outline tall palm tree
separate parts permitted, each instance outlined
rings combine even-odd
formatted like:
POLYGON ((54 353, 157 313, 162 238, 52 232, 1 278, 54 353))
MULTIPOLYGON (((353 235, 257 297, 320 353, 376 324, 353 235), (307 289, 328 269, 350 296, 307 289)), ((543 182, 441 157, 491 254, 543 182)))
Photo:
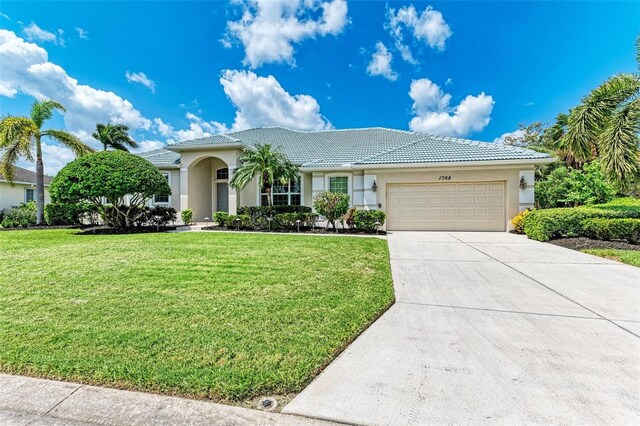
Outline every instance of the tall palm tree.
POLYGON ((34 161, 34 149, 36 164, 36 186, 37 224, 44 224, 44 170, 41 141, 43 137, 48 137, 71 149, 77 157, 93 151, 90 147, 81 142, 76 136, 64 130, 52 129, 41 130, 44 122, 52 118, 54 110, 65 112, 64 107, 58 102, 51 100, 41 100, 33 103, 29 117, 6 116, 0 120, 0 149, 2 153, 0 160, 0 172, 9 182, 13 183, 16 163, 21 156, 29 162, 34 161))
POLYGON ((285 154, 275 149, 272 150, 270 144, 261 145, 257 144, 254 149, 245 149, 243 154, 239 160, 241 165, 235 172, 229 184, 232 188, 241 189, 245 187, 255 176, 259 177, 263 190, 267 195, 268 205, 271 210, 272 207, 272 199, 271 194, 273 185, 278 182, 285 186, 290 180, 296 181, 299 179, 298 172, 298 168, 289 161, 285 154))
MULTIPOLYGON (((639 172, 640 93, 640 73, 622 73, 612 77, 595 89, 582 100, 582 104, 571 110, 566 125, 566 133, 560 138, 560 145, 573 162, 580 163, 595 158, 599 159, 607 176, 621 191, 627 191, 639 172)), ((640 35, 636 41, 636 55, 640 72, 640 35)), ((557 126, 563 126, 558 121, 557 126)))
POLYGON ((128 147, 134 148, 138 147, 137 143, 128 135, 129 127, 123 124, 111 124, 113 123, 101 124, 99 122, 96 126, 96 130, 92 135, 92 137, 99 141, 103 146, 105 151, 110 147, 117 150, 128 151, 128 147))

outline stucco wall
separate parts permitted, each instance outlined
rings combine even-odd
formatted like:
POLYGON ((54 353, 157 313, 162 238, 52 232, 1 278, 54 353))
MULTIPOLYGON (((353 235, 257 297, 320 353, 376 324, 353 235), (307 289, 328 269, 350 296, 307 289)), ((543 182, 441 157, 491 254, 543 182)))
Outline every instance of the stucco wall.
MULTIPOLYGON (((30 188, 35 190, 35 185, 17 183, 13 186, 6 182, 0 182, 0 210, 12 207, 25 202, 25 189, 30 188)), ((45 204, 50 202, 48 187, 45 187, 45 204)))
POLYGON ((417 183, 442 182, 439 177, 446 176, 451 178, 445 182, 505 181, 505 189, 507 230, 511 228, 510 219, 525 207, 529 207, 533 201, 533 166, 518 166, 506 167, 494 166, 489 168, 473 167, 414 169, 370 169, 363 171, 358 170, 339 172, 313 172, 313 186, 305 188, 305 205, 312 206, 311 196, 328 188, 328 177, 333 176, 349 176, 349 193, 352 205, 360 209, 379 209, 386 212, 386 185, 393 183, 417 183), (524 190, 519 187, 520 178, 524 175, 527 180, 527 186, 524 190), (377 187, 375 193, 372 189, 374 180, 377 187))

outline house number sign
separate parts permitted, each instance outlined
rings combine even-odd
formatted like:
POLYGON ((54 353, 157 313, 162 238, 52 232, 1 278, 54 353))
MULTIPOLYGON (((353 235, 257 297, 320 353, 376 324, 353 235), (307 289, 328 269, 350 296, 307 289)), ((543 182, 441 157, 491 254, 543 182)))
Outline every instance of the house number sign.
POLYGON ((439 176, 439 180, 442 181, 449 181, 453 178, 449 175, 441 175, 443 176, 439 176))

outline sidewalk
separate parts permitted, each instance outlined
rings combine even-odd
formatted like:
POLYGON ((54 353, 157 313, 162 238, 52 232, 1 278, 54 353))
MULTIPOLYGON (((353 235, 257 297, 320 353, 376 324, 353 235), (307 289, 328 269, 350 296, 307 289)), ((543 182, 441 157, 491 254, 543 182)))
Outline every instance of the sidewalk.
POLYGON ((0 374, 0 425, 78 425, 89 424, 112 425, 196 425, 200 424, 213 425, 301 425, 319 426, 330 425, 333 423, 301 417, 276 413, 271 413, 244 408, 188 399, 97 387, 64 382, 0 374))

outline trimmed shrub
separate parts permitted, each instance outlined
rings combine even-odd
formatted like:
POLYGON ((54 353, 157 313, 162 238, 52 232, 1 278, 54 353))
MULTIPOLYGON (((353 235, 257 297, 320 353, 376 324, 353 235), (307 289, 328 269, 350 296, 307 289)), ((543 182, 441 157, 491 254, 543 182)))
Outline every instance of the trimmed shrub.
POLYGON ((294 205, 290 206, 273 206, 271 211, 268 206, 243 206, 238 208, 238 214, 250 216, 253 229, 276 229, 281 228, 284 226, 279 224, 277 217, 282 214, 308 214, 312 212, 311 207, 303 206, 294 205), (271 224, 269 224, 268 218, 272 218, 271 224))
POLYGON ((314 213, 283 213, 275 216, 276 226, 281 228, 293 230, 298 230, 298 225, 297 221, 300 220, 299 226, 306 227, 311 227, 315 226, 315 222, 317 221, 318 215, 314 213))
POLYGON ((182 210, 181 213, 180 212, 182 222, 186 225, 188 225, 192 222, 193 214, 192 210, 187 208, 187 209, 182 210))
POLYGON ((385 213, 381 211, 377 210, 356 210, 353 215, 353 222, 356 228, 356 229, 365 231, 366 232, 375 232, 378 228, 384 224, 386 217, 385 213))
POLYGON ((116 150, 91 153, 78 158, 65 166, 54 178, 50 187, 52 202, 69 204, 78 203, 90 203, 97 208, 105 224, 118 228, 129 228, 137 222, 148 200, 155 195, 170 195, 171 191, 167 180, 153 164, 143 158, 123 151, 116 150))
POLYGON ((93 213, 95 209, 92 205, 85 203, 72 204, 56 203, 50 203, 45 206, 45 220, 47 224, 52 226, 65 225, 74 225, 81 224, 83 218, 87 215, 93 213))
POLYGON ((524 221, 525 217, 533 210, 531 208, 527 208, 516 215, 511 221, 514 228, 514 232, 520 234, 524 234, 524 221))
POLYGON ((345 215, 349 209, 350 199, 349 195, 347 194, 335 192, 324 191, 319 193, 318 193, 314 200, 314 209, 321 215, 327 219, 327 229, 331 224, 335 230, 336 228, 335 221, 339 219, 345 215))
POLYGON ((636 199, 629 199, 625 201, 615 200, 610 203, 599 205, 570 208, 540 209, 531 211, 524 219, 524 232, 529 238, 541 241, 547 241, 550 239, 558 237, 570 237, 581 236, 583 231, 583 220, 595 218, 640 218, 640 200, 636 199))
POLYGON ((30 202, 28 203, 23 203, 18 206, 15 206, 4 210, 2 221, 0 225, 5 228, 12 228, 33 226, 36 225, 36 206, 35 202, 30 202))
POLYGON ((174 208, 166 206, 155 206, 148 210, 147 217, 147 223, 151 223, 157 227, 164 227, 168 226, 170 222, 175 222, 177 218, 177 212, 174 208))
POLYGON ((621 240, 626 241, 632 244, 637 244, 640 240, 640 219, 627 218, 621 219, 595 218, 582 221, 583 236, 600 240, 621 240))
POLYGON ((225 226, 226 222, 227 222, 230 215, 226 212, 223 211, 213 212, 213 221, 219 225, 217 226, 225 226))
POLYGON ((229 229, 241 229, 245 230, 249 229, 253 229, 252 223, 251 216, 244 214, 239 214, 237 215, 228 215, 228 216, 225 222, 225 226, 229 229))

